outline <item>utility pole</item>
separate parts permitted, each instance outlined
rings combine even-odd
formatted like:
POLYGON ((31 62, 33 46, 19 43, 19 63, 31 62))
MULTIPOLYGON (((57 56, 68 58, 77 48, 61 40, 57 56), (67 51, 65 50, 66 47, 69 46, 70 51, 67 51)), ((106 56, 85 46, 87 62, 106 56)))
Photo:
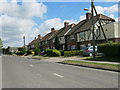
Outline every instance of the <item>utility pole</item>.
POLYGON ((94 0, 91 0, 91 6, 92 18, 92 28, 93 40, 93 58, 95 58, 95 39, 94 26, 94 9, 93 11, 94 7, 93 9, 94 5, 94 1, 93 3, 94 0))
POLYGON ((25 36, 23 36, 24 45, 24 49, 26 49, 25 46, 25 36))

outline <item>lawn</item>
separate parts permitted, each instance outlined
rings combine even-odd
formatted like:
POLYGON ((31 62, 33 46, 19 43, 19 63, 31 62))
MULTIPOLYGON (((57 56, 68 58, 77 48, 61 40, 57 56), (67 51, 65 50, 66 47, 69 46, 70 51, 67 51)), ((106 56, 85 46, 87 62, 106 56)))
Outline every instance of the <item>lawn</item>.
POLYGON ((62 63, 70 64, 79 65, 86 66, 98 68, 108 69, 115 70, 119 70, 120 66, 119 64, 113 64, 103 63, 99 63, 87 61, 78 61, 70 60, 66 60, 61 62, 62 63))

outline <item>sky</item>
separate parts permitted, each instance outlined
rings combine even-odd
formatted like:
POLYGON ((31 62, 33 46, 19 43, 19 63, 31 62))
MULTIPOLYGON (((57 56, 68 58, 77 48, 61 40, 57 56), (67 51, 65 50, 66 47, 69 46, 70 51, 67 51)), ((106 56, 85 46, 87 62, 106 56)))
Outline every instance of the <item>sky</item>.
MULTIPOLYGON (((23 36, 27 37, 26 38, 26 44, 27 44, 40 34, 42 36, 43 36, 49 32, 51 31, 49 30, 53 27, 57 30, 58 30, 62 27, 63 27, 65 21, 67 21, 71 24, 72 23, 77 23, 84 19, 85 19, 85 14, 89 11, 84 11, 84 8, 86 8, 90 9, 91 4, 89 0, 85 2, 83 2, 83 0, 74 0, 68 0, 64 1, 56 0, 44 0, 44 3, 43 0, 1 0, 0 3, 0 37, 2 38, 4 47, 10 46, 11 47, 18 47, 23 46, 23 36)), ((100 13, 108 16, 115 19, 117 22, 118 20, 118 1, 120 0, 104 0, 104 2, 95 2, 99 0, 93 0, 95 1, 94 3, 98 13, 100 13)))

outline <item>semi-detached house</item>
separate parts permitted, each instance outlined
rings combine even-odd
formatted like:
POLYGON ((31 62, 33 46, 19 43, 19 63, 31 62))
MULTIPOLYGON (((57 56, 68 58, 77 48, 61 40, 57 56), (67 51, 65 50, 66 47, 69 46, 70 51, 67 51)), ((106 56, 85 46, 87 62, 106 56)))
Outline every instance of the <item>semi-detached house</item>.
MULTIPOLYGON (((66 36, 67 50, 79 49, 85 46, 93 45, 92 44, 92 22, 91 13, 87 13, 86 15, 86 19, 85 19, 80 22, 72 29, 71 30, 66 36)), ((112 36, 113 33, 112 34, 112 30, 114 32, 117 31, 115 30, 119 28, 115 27, 117 28, 110 28, 110 24, 114 24, 112 23, 116 21, 115 20, 109 17, 102 14, 98 14, 98 16, 94 16, 93 18, 93 22, 95 27, 94 26, 95 32, 95 36, 96 44, 105 42, 105 37, 104 39, 103 33, 100 27, 99 20, 97 19, 100 19, 102 25, 104 30, 105 36, 107 37, 108 41, 115 41, 109 37, 112 36)))
MULTIPOLYGON (((93 41, 92 40, 92 22, 91 13, 86 13, 86 19, 83 20, 76 24, 70 24, 70 26, 68 22, 64 22, 64 26, 58 30, 56 30, 53 28, 51 28, 51 32, 45 35, 44 37, 40 38, 40 36, 37 36, 41 39, 34 40, 30 43, 29 43, 28 47, 31 49, 34 49, 34 44, 35 42, 39 42, 39 48, 42 50, 51 49, 55 49, 55 39, 57 36, 60 42, 60 49, 63 50, 76 50, 82 48, 82 47, 92 45, 93 41)), ((94 26, 95 32, 95 37, 96 45, 100 43, 104 43, 105 41, 105 39, 99 23, 99 19, 101 23, 101 24, 103 28, 103 30, 107 39, 109 40, 107 41, 120 42, 120 32, 118 32, 118 28, 120 25, 119 23, 115 22, 115 20, 109 17, 102 14, 98 14, 98 15, 93 17, 93 21, 95 28, 94 26)))

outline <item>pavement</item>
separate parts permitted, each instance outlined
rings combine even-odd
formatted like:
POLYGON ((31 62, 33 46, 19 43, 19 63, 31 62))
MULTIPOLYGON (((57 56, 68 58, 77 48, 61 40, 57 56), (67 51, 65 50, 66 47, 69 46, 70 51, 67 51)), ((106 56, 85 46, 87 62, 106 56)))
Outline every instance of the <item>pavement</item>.
POLYGON ((101 70, 88 68, 82 67, 73 66, 69 65, 65 65, 52 62, 49 62, 42 59, 41 60, 29 59, 21 57, 15 56, 3 56, 2 59, 2 87, 5 88, 118 88, 118 73, 116 72, 101 70))
MULTIPOLYGON (((114 62, 100 61, 96 61, 84 60, 85 57, 77 56, 74 56, 70 57, 50 57, 47 59, 41 59, 48 62, 60 62, 66 60, 70 60, 79 61, 92 62, 98 63, 102 63, 115 64, 120 64, 118 62, 114 62)), ((32 58, 32 56, 21 56, 27 58, 32 58)), ((35 56, 38 57, 40 56, 35 56)))
POLYGON ((0 56, 0 89, 2 89, 2 56, 0 56))

